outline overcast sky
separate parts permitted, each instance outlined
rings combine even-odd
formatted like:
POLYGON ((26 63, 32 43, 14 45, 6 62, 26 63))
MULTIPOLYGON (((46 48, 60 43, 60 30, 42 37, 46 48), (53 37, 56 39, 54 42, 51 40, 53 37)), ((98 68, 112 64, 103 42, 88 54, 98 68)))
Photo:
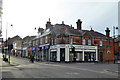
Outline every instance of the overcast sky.
MULTIPOLYGON (((35 35, 37 34, 37 30, 34 30, 35 27, 39 28, 39 26, 45 29, 45 25, 49 18, 52 24, 60 23, 61 24, 63 20, 65 24, 74 26, 76 29, 76 21, 79 19, 81 19, 83 23, 82 24, 82 29, 85 29, 90 30, 90 26, 96 31, 100 32, 104 34, 105 34, 105 31, 106 27, 109 27, 111 31, 110 35, 114 34, 112 33, 113 29, 113 26, 118 26, 118 0, 104 0, 106 1, 98 0, 58 0, 3 0, 3 37, 6 38, 6 27, 8 22, 8 37, 12 37, 16 35, 18 35, 23 38, 24 37, 30 35, 35 35), (10 24, 13 24, 13 27, 10 27, 10 24)), ((117 32, 116 33, 117 35, 117 32)))

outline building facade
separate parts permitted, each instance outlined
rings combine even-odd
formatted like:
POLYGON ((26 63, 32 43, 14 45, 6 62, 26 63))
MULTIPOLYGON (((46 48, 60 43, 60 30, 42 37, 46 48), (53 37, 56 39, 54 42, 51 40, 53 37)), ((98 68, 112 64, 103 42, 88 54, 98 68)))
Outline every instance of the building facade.
POLYGON ((16 55, 17 56, 21 54, 22 50, 22 39, 17 40, 13 41, 13 50, 12 48, 13 55, 16 55))
POLYGON ((27 36, 23 38, 22 41, 22 50, 21 57, 25 57, 29 58, 30 54, 32 54, 31 49, 31 40, 35 38, 35 36, 27 36))
POLYGON ((10 52, 11 54, 11 49, 13 54, 14 50, 13 52, 13 43, 16 41, 22 40, 22 38, 17 35, 11 38, 8 38, 8 40, 4 41, 4 53, 8 53, 8 52, 7 52, 9 48, 9 54, 10 52))
POLYGON ((64 22, 61 23, 63 24, 58 24, 52 25, 49 19, 46 25, 46 29, 39 30, 38 33, 39 33, 38 37, 33 40, 32 41, 32 52, 34 56, 35 54, 36 59, 38 59, 42 61, 61 61, 65 62, 74 61, 113 61, 114 59, 113 44, 113 40, 109 35, 110 31, 108 27, 106 30, 106 35, 103 34, 98 32, 91 29, 92 30, 82 30, 82 22, 79 18, 77 22, 77 29, 74 29, 74 27, 64 24, 64 22))

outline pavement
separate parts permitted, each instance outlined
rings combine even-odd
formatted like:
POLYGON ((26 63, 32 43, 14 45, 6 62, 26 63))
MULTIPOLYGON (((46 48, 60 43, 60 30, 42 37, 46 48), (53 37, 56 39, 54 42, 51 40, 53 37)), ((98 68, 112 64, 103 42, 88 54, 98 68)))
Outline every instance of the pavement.
POLYGON ((2 53, 0 53, 0 62, 2 62, 0 66, 1 67, 7 67, 12 66, 16 66, 19 65, 11 61, 10 64, 7 62, 3 61, 2 53))

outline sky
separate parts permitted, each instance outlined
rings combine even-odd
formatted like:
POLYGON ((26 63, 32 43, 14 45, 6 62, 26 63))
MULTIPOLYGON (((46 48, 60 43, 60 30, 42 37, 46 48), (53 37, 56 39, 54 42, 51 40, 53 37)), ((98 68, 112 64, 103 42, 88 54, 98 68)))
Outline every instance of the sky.
MULTIPOLYGON (((23 37, 28 36, 37 35, 37 30, 33 29, 36 27, 37 28, 41 27, 45 29, 45 25, 49 18, 52 24, 57 24, 55 23, 61 24, 63 20, 66 25, 71 25, 75 28, 77 28, 76 25, 77 20, 80 19, 81 19, 82 23, 82 29, 86 30, 90 30, 91 29, 90 27, 91 25, 92 29, 101 33, 106 34, 105 31, 106 27, 109 27, 111 31, 110 33, 111 37, 113 33, 113 26, 118 26, 118 0, 78 0, 3 0, 3 6, 2 25, 2 29, 3 33, 2 34, 4 39, 6 39, 6 28, 7 30, 7 37, 13 37, 17 35, 18 35, 23 38, 23 37), (9 26, 12 24, 14 26, 9 26)), ((118 33, 117 31, 116 34, 118 33)))

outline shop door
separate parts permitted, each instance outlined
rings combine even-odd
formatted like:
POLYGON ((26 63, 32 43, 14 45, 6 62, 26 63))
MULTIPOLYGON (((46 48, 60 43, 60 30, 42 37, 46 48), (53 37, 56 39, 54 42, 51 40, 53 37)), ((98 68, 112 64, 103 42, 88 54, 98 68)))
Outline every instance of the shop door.
POLYGON ((60 61, 65 61, 65 48, 61 48, 60 51, 60 61))
POLYGON ((103 59, 103 54, 104 53, 100 52, 100 60, 102 63, 103 59))

